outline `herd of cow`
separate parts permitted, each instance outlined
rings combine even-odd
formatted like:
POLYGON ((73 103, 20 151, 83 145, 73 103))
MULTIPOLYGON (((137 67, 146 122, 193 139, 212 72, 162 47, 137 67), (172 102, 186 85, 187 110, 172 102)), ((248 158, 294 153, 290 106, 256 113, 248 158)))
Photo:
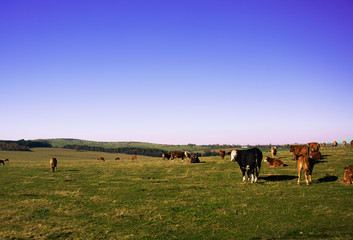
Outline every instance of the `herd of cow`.
MULTIPOLYGON (((320 144, 316 142, 312 142, 304 145, 290 145, 290 152, 292 152, 297 163, 298 171, 298 184, 300 185, 302 169, 304 170, 306 183, 308 186, 312 179, 312 172, 316 161, 320 160, 322 156, 320 152, 320 144)), ((245 150, 233 150, 227 153, 227 154, 231 156, 230 160, 233 162, 237 162, 242 173, 243 181, 246 181, 246 173, 248 177, 248 181, 252 183, 256 183, 258 179, 259 174, 263 157, 261 150, 257 148, 252 148, 245 150)), ((170 153, 164 153, 162 156, 163 159, 170 159, 174 161, 175 158, 182 158, 180 159, 189 158, 189 163, 200 163, 198 156, 191 154, 186 151, 175 151, 170 153)), ((276 146, 271 149, 272 158, 268 157, 263 161, 268 163, 270 167, 280 167, 287 166, 280 159, 276 158, 277 152, 276 146)), ((353 165, 344 167, 344 182, 352 185, 353 179, 353 165)), ((56 169, 57 165, 57 158, 50 158, 50 166, 53 173, 56 169)), ((219 155, 223 160, 227 152, 223 150, 219 150, 219 155)), ((5 165, 5 161, 10 161, 7 159, 3 160, 0 160, 0 164, 5 165)), ((97 160, 104 161, 106 160, 102 157, 97 157, 97 160)), ((137 160, 137 156, 133 155, 131 160, 137 160)), ((333 142, 333 147, 337 146, 337 142, 333 142)), ((353 149, 353 139, 350 144, 353 149)), ((342 146, 346 146, 346 142, 344 141, 342 146)), ((121 160, 118 157, 114 160, 121 160)), ((323 142, 322 147, 326 146, 323 142)))
MULTIPOLYGON (((290 152, 292 152, 297 163, 298 171, 298 184, 300 185, 302 169, 305 173, 305 180, 307 185, 312 182, 312 172, 316 161, 319 161, 322 157, 320 151, 320 144, 316 142, 312 142, 304 145, 290 145, 290 152)), ((257 148, 252 148, 245 150, 233 150, 227 153, 231 156, 230 160, 234 162, 237 161, 243 176, 243 181, 246 181, 246 173, 248 177, 248 181, 252 183, 257 182, 263 156, 261 151, 257 148)), ((162 155, 163 159, 168 159, 181 158, 183 161, 185 157, 189 157, 191 163, 200 162, 197 156, 191 154, 185 151, 185 152, 180 151, 178 152, 171 152, 171 154, 165 153, 162 155)), ((263 161, 268 163, 270 167, 281 167, 288 166, 279 159, 275 157, 277 153, 276 146, 271 149, 272 158, 268 157, 263 161)), ((344 182, 351 184, 353 180, 353 165, 345 167, 344 182)), ((227 152, 223 150, 219 150, 219 155, 223 160, 227 152)), ((337 142, 333 141, 333 146, 337 147, 337 142)), ((350 143, 353 149, 353 139, 350 143)), ((343 140, 343 146, 346 146, 346 142, 343 140)), ((323 148, 326 144, 322 144, 323 148)))
POLYGON ((168 160, 170 159, 174 161, 175 158, 181 158, 183 162, 184 158, 189 158, 189 162, 192 163, 200 163, 198 156, 191 154, 186 151, 185 152, 181 151, 174 151, 169 154, 170 153, 166 153, 162 154, 162 156, 163 160, 168 159, 168 160))

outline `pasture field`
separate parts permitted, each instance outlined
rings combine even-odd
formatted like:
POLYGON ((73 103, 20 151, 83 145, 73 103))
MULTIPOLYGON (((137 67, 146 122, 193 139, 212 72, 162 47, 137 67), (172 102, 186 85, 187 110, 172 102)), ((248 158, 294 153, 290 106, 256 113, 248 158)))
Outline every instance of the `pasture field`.
MULTIPOLYGON (((243 183, 238 164, 230 161, 229 155, 223 160, 218 157, 208 157, 200 158, 201 164, 190 164, 179 159, 174 162, 151 157, 137 156, 137 161, 131 161, 131 155, 79 151, 55 148, 36 148, 29 152, 0 151, 0 159, 11 159, 0 167, 0 239, 353 239, 353 186, 343 183, 344 166, 353 164, 353 151, 351 147, 326 148, 321 151, 325 158, 315 165, 313 173, 313 184, 307 187, 302 175, 302 185, 298 186, 296 164, 289 151, 280 151, 277 156, 289 166, 282 168, 270 168, 263 161, 258 184, 243 183), (51 173, 48 160, 55 156, 58 160, 57 172, 51 173), (107 160, 103 162, 95 159, 101 155, 107 160), (114 160, 118 155, 121 160, 114 160)), ((271 154, 263 152, 264 158, 271 154)))

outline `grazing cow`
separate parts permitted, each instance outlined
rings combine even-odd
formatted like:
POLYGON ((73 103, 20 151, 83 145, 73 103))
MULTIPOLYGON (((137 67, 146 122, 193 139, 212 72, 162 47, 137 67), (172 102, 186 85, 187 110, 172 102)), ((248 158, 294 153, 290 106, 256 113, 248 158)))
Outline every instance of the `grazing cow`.
POLYGON ((326 143, 323 143, 321 145, 323 149, 326 145, 326 143))
POLYGON ((269 164, 269 167, 283 167, 284 165, 284 163, 280 160, 275 158, 265 157, 267 158, 263 161, 266 162, 269 164))
POLYGON ((350 143, 350 144, 353 149, 353 139, 350 143))
POLYGON ((347 166, 343 169, 345 169, 344 178, 344 182, 346 182, 348 184, 352 184, 353 180, 353 165, 349 165, 351 166, 347 166))
POLYGON ((319 143, 315 142, 311 142, 310 141, 309 146, 310 153, 317 152, 319 151, 320 145, 319 143))
POLYGON ((277 152, 277 151, 276 147, 272 147, 271 149, 271 153, 273 158, 276 156, 277 152))
POLYGON ((167 153, 163 153, 162 156, 162 157, 164 161, 166 157, 168 160, 171 158, 171 155, 167 153))
POLYGON ((335 140, 333 143, 333 147, 337 147, 337 142, 335 140))
POLYGON ((137 160, 137 156, 135 155, 133 155, 131 160, 137 160))
POLYGON ((187 152, 178 151, 174 151, 176 152, 171 152, 171 159, 174 160, 174 158, 181 158, 182 160, 183 161, 186 156, 185 153, 187 152))
POLYGON ((57 167, 57 159, 55 158, 51 158, 50 161, 50 166, 52 170, 53 173, 56 169, 57 167))
POLYGON ((190 158, 191 155, 192 154, 186 151, 184 152, 185 156, 186 157, 190 158))
POLYGON ((118 157, 116 157, 115 160, 120 160, 120 158, 118 157))
POLYGON ((249 182, 250 178, 251 175, 251 183, 257 182, 259 173, 260 172, 262 157, 262 152, 257 148, 251 148, 253 149, 243 150, 233 150, 231 154, 231 161, 237 161, 242 172, 244 182, 246 180, 245 176, 245 172, 247 172, 249 182))
POLYGON ((222 160, 223 158, 224 160, 225 152, 224 150, 219 150, 219 154, 222 160))
POLYGON ((313 160, 317 161, 321 159, 322 157, 321 153, 318 151, 319 152, 314 152, 309 155, 313 160))
POLYGON ((97 160, 105 161, 104 157, 97 157, 97 160))
POLYGON ((8 159, 4 159, 6 160, 0 160, 0 164, 6 165, 5 164, 5 162, 10 160, 8 159))
POLYGON ((309 147, 306 145, 291 145, 290 148, 290 152, 293 152, 295 160, 297 161, 299 156, 304 155, 308 155, 309 153, 309 147))
POLYGON ((343 141, 342 143, 343 147, 346 147, 346 141, 343 141))
POLYGON ((198 157, 194 155, 191 155, 189 159, 189 162, 192 163, 200 163, 200 161, 198 157))
POLYGON ((307 155, 301 155, 298 160, 298 185, 300 185, 301 172, 304 168, 306 184, 309 185, 309 181, 311 184, 312 180, 312 173, 315 162, 316 161, 309 156, 307 155))

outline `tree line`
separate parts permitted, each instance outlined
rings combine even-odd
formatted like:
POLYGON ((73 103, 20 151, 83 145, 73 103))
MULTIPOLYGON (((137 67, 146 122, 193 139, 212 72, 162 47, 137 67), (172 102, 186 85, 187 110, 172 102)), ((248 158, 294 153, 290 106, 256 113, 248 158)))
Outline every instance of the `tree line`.
POLYGON ((74 149, 78 151, 82 150, 87 151, 94 151, 112 153, 121 153, 135 155, 141 155, 155 157, 161 157, 163 153, 167 152, 161 149, 147 148, 130 147, 112 148, 108 148, 95 146, 81 145, 65 145, 64 148, 69 149, 74 149))
POLYGON ((26 140, 22 139, 22 140, 15 141, 3 140, 0 141, 0 150, 13 151, 30 151, 30 148, 41 147, 52 147, 51 144, 50 144, 46 142, 36 141, 26 140))

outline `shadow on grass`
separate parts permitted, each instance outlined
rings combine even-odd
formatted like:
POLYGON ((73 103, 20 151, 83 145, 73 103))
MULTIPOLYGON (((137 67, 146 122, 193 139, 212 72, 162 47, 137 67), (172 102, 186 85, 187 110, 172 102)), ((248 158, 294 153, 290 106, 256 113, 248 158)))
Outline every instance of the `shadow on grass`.
POLYGON ((81 170, 76 169, 70 169, 66 171, 77 172, 81 170))
POLYGON ((297 176, 285 175, 269 175, 271 176, 263 177, 259 177, 259 179, 262 179, 268 181, 281 181, 292 180, 298 178, 297 176))
POLYGON ((317 180, 316 183, 332 182, 337 181, 338 179, 338 177, 336 176, 330 175, 326 175, 326 176, 317 180))

